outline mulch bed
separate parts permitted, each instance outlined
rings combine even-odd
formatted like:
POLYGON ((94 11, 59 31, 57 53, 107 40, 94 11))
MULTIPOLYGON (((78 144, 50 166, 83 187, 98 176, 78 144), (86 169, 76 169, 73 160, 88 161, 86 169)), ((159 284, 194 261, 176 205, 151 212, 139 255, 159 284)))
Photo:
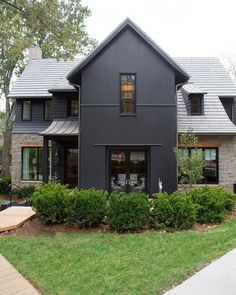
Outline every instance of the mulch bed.
MULTIPOLYGON (((37 218, 33 218, 25 223, 20 228, 13 230, 0 233, 0 236, 3 235, 31 236, 32 237, 44 234, 69 233, 80 233, 103 232, 109 232, 107 233, 115 232, 107 225, 103 225, 99 227, 93 228, 92 227, 88 228, 79 228, 74 226, 69 226, 62 224, 52 224, 46 225, 40 222, 37 218)), ((217 226, 217 224, 197 224, 194 228, 189 231, 195 231, 202 232, 217 226)), ((236 209, 226 217, 225 222, 232 219, 236 217, 236 209)), ((155 232, 164 233, 167 231, 162 231, 146 228, 139 232, 155 232)))
POLYGON ((102 232, 108 232, 110 231, 109 226, 103 225, 105 226, 101 226, 98 228, 87 228, 85 229, 76 227, 68 226, 61 224, 52 224, 46 225, 40 222, 37 218, 33 218, 22 225, 20 228, 13 230, 0 233, 0 235, 10 235, 25 236, 29 236, 33 237, 36 236, 43 234, 47 234, 64 233, 81 233, 102 232))

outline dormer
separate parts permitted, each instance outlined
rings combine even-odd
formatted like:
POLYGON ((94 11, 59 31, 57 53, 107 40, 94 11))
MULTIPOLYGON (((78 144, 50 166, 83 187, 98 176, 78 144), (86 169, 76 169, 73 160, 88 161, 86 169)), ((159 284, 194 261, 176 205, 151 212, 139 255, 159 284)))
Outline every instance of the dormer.
POLYGON ((235 124, 235 117, 234 113, 235 105, 235 97, 227 96, 224 96, 220 97, 221 102, 230 120, 235 124))
POLYGON ((189 84, 186 84, 181 88, 182 90, 185 103, 188 115, 194 116, 199 115, 197 116, 204 115, 204 94, 206 94, 206 92, 197 86, 193 84, 187 83, 189 84))

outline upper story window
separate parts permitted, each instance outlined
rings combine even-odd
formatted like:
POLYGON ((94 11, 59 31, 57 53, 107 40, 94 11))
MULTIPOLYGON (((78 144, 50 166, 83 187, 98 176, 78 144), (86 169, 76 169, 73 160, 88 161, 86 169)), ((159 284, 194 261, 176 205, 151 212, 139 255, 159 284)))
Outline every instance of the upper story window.
POLYGON ((74 117, 78 116, 79 112, 79 102, 78 98, 72 98, 68 100, 68 114, 69 118, 70 116, 74 117))
POLYGON ((120 112, 123 113, 130 114, 135 113, 136 93, 136 75, 134 74, 121 74, 120 77, 120 85, 121 101, 120 112))
POLYGON ((190 102, 190 111, 191 115, 202 115, 203 113, 202 96, 194 96, 189 98, 190 102))
POLYGON ((44 105, 44 120, 52 120, 52 100, 45 100, 44 105))
POLYGON ((32 104, 31 100, 23 100, 22 103, 22 120, 31 120, 32 118, 32 104))

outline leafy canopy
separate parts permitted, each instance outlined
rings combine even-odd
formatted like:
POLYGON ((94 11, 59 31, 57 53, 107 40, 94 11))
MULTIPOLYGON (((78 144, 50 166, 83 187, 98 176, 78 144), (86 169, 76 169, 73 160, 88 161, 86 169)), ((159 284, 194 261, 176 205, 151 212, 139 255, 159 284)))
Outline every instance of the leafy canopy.
POLYGON ((203 178, 203 171, 205 163, 204 158, 204 153, 201 148, 197 148, 198 139, 192 132, 190 129, 188 132, 180 136, 179 145, 178 149, 175 152, 178 163, 179 171, 178 171, 180 179, 180 183, 189 185, 190 187, 195 184, 203 178), (189 151, 191 148, 191 154, 189 151))
POLYGON ((80 0, 69 0, 65 1, 59 0, 9 0, 0 2, 0 88, 5 95, 8 95, 10 83, 13 73, 17 75, 21 73, 24 67, 24 59, 27 49, 34 45, 39 45, 42 50, 44 58, 71 59, 77 54, 86 54, 96 45, 96 41, 87 34, 85 23, 86 18, 90 16, 90 11, 87 6, 83 6, 80 0))

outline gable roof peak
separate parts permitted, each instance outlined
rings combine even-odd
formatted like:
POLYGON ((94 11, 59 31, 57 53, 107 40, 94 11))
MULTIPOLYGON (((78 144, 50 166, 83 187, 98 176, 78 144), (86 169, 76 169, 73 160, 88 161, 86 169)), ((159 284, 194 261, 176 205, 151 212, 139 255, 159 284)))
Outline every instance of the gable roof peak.
POLYGON ((172 58, 160 47, 140 28, 129 18, 127 17, 116 29, 112 31, 113 32, 91 52, 86 58, 67 75, 67 79, 71 82, 72 82, 74 76, 82 71, 82 69, 96 57, 106 46, 110 43, 127 27, 131 27, 133 31, 134 31, 156 52, 175 70, 177 77, 178 75, 177 82, 177 83, 181 83, 184 82, 190 78, 186 71, 172 58))

